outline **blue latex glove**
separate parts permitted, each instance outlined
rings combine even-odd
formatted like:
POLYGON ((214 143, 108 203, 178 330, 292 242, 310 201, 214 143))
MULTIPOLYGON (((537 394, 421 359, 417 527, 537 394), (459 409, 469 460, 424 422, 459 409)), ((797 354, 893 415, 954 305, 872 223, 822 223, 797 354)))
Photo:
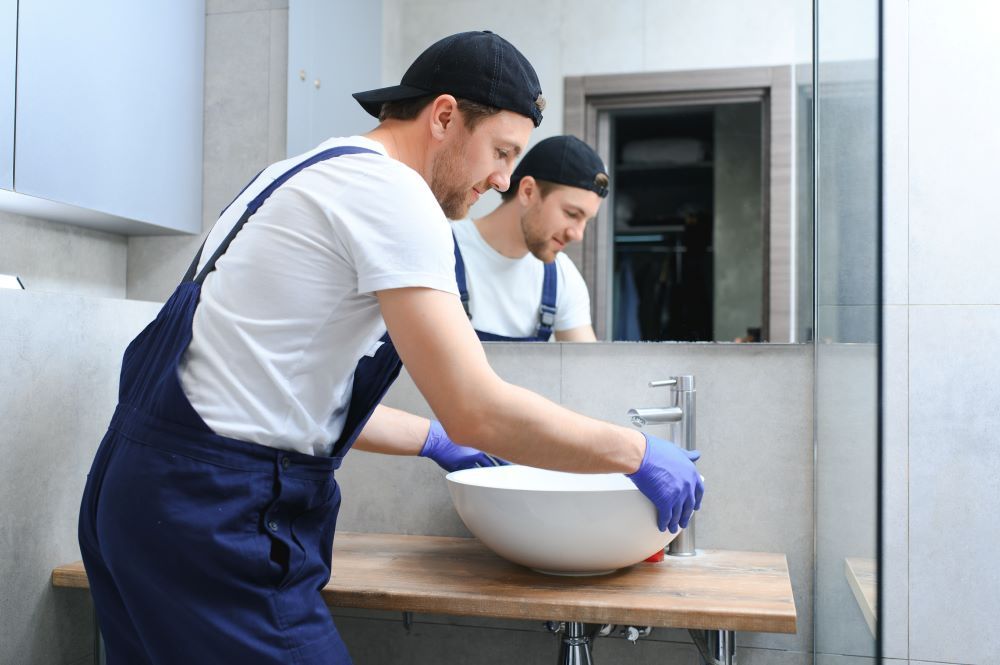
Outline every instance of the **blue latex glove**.
POLYGON ((700 508, 704 487, 702 480, 693 463, 701 457, 698 451, 686 451, 667 441, 644 434, 647 444, 642 463, 637 471, 627 475, 644 495, 651 500, 657 509, 659 530, 677 533, 678 527, 686 529, 693 511, 700 508))
POLYGON ((488 455, 477 449, 459 445, 450 440, 440 423, 432 419, 429 431, 419 455, 433 460, 442 468, 449 472, 470 468, 510 464, 505 461, 488 455))

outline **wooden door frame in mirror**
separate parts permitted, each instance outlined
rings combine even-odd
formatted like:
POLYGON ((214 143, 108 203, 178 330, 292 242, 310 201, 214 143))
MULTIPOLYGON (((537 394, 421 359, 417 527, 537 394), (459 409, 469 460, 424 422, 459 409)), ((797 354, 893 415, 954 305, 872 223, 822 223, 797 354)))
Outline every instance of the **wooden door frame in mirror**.
MULTIPOLYGON (((763 204, 765 231, 765 266, 764 283, 766 319, 763 323, 764 340, 777 343, 797 342, 796 321, 795 239, 793 138, 794 124, 793 66, 736 68, 566 77, 564 81, 564 131, 580 138, 596 149, 607 163, 611 163, 608 133, 599 131, 599 122, 609 109, 681 102, 687 97, 690 103, 721 98, 731 102, 736 95, 763 100, 765 107, 765 167, 768 178, 763 204)), ((580 268, 592 296, 592 312, 595 330, 599 339, 610 339, 609 295, 611 279, 611 235, 600 232, 585 234, 583 243, 567 248, 567 253, 580 268)), ((612 213, 610 202, 600 208, 595 226, 598 230, 608 230, 612 213)))

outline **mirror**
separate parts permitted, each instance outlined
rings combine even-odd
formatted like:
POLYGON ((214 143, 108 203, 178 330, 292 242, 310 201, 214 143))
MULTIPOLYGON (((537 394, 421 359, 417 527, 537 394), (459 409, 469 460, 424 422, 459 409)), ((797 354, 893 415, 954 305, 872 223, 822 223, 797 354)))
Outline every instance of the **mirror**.
MULTIPOLYGON (((672 3, 631 2, 614 6, 586 4, 573 11, 563 3, 543 0, 531 4, 530 19, 516 11, 483 18, 475 4, 449 3, 445 12, 436 4, 396 1, 384 5, 385 35, 394 41, 383 51, 382 80, 396 82, 417 53, 433 41, 449 33, 489 26, 523 51, 536 68, 547 103, 544 122, 532 135, 532 144, 559 133, 574 134, 598 150, 611 175, 610 193, 582 239, 563 250, 581 271, 590 293, 593 326, 599 340, 751 342, 808 342, 812 336, 812 209, 797 202, 808 197, 811 180, 797 178, 796 161, 809 153, 803 141, 798 75, 811 69, 811 8, 800 2, 772 2, 764 8, 730 3, 700 5, 693 14, 672 3), (575 34, 579 40, 559 39, 559 34, 575 34)), ((491 192, 471 209, 474 219, 488 214, 500 204, 499 196, 491 192)))

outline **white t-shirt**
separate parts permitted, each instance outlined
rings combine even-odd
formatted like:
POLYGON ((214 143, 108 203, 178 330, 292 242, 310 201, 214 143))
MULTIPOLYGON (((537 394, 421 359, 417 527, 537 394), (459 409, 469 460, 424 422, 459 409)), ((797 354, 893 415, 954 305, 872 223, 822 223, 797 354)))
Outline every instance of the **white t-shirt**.
POLYGON ((180 364, 181 385, 194 408, 215 433, 276 448, 327 456, 344 428, 356 365, 364 354, 373 354, 386 330, 374 291, 403 287, 428 287, 457 295, 451 227, 426 183, 418 173, 386 154, 382 144, 357 136, 327 140, 313 151, 270 166, 225 212, 209 235, 201 260, 203 266, 246 209, 246 204, 275 179, 312 154, 341 145, 357 145, 379 152, 337 156, 307 167, 278 188, 249 219, 204 282, 193 322, 193 339, 180 364))
MULTIPOLYGON (((471 218, 452 223, 452 228, 462 254, 466 272, 466 283, 470 298, 471 323, 476 330, 511 337, 527 337, 536 335, 544 274, 544 264, 530 253, 519 259, 512 259, 499 253, 484 240, 471 218)), ((591 324, 589 292, 580 272, 568 257, 559 252, 556 257, 557 279, 556 315, 554 330, 559 331, 591 324)))

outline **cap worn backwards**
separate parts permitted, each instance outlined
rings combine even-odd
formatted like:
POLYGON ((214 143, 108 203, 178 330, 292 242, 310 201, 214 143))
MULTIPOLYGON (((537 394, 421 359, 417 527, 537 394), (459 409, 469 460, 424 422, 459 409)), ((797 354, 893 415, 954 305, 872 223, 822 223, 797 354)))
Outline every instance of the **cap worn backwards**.
POLYGON ((498 35, 489 31, 456 33, 433 44, 420 54, 404 74, 399 85, 352 94, 368 114, 378 117, 382 106, 385 102, 406 100, 433 94, 448 94, 492 107, 508 110, 530 118, 536 128, 541 123, 542 113, 536 102, 542 94, 535 70, 524 56, 511 44, 498 35))
POLYGON ((545 138, 529 150, 521 160, 511 176, 510 189, 515 190, 524 176, 531 176, 536 179, 593 191, 603 198, 608 195, 608 173, 600 156, 587 144, 574 136, 566 135, 545 138))

